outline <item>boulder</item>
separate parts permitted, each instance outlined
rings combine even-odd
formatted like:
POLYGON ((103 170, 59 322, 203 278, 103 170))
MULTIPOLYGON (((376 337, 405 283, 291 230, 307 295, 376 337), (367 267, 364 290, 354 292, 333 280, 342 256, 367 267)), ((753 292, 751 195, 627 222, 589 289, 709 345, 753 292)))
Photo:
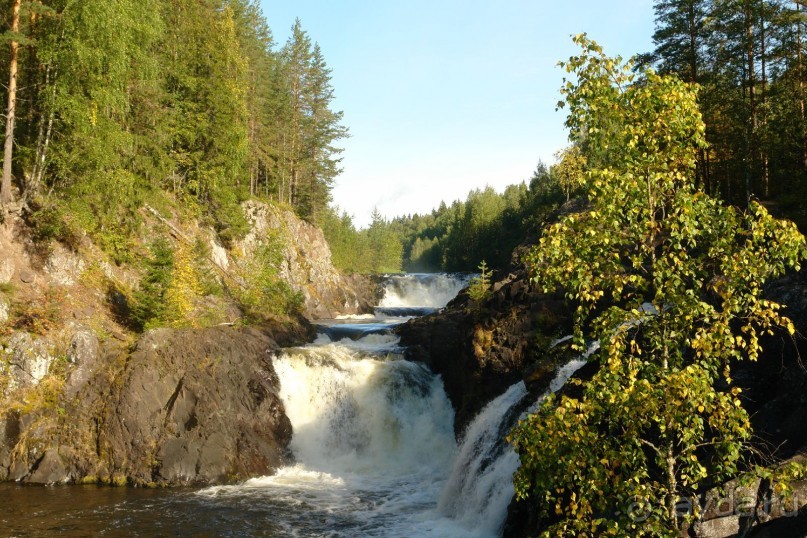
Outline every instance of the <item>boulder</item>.
POLYGON ((273 357, 279 346, 297 344, 314 337, 312 326, 299 322, 255 329, 224 326, 206 329, 157 329, 144 334, 131 352, 114 338, 101 345, 90 329, 75 325, 67 354, 68 373, 63 395, 51 406, 4 413, 0 418, 0 478, 30 483, 93 482, 140 485, 202 485, 226 483, 267 474, 290 460, 291 426, 278 393, 280 383, 273 366, 273 357))
POLYGON ((59 243, 56 243, 47 260, 44 268, 45 272, 49 275, 54 283, 67 286, 73 285, 79 277, 85 268, 85 261, 75 253, 70 250, 59 243))
POLYGON ((108 408, 99 442, 109 456, 108 469, 126 476, 132 484, 210 484, 227 482, 270 473, 289 459, 288 444, 291 438, 291 427, 278 394, 279 382, 271 361, 278 345, 269 334, 257 330, 222 327, 202 330, 154 330, 143 336, 129 359, 113 407, 108 408))

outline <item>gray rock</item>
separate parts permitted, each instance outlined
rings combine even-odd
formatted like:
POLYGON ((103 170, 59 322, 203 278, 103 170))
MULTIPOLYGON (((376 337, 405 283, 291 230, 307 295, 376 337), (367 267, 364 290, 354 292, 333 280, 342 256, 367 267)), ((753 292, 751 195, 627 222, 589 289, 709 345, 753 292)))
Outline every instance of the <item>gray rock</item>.
POLYGON ((36 463, 34 468, 29 476, 25 477, 24 481, 28 483, 39 484, 48 484, 63 483, 68 481, 70 477, 66 466, 59 453, 58 449, 53 448, 46 451, 39 461, 36 463))
POLYGON ((354 314, 370 312, 376 303, 378 284, 362 276, 346 277, 340 274, 333 265, 330 248, 321 230, 315 226, 298 218, 293 212, 269 206, 260 202, 250 201, 243 204, 244 211, 251 225, 249 232, 238 246, 244 251, 246 259, 250 259, 258 247, 268 238, 279 233, 284 240, 283 259, 278 269, 281 277, 295 290, 303 295, 306 315, 312 318, 331 318, 341 314, 354 314))
POLYGON ((274 371, 270 351, 275 345, 271 337, 256 330, 219 327, 205 330, 155 330, 144 335, 128 362, 119 393, 110 407, 101 441, 111 456, 110 467, 124 473, 136 484, 213 484, 265 474, 287 461, 292 429, 278 394, 279 381, 274 371))
POLYGON ((7 368, 10 375, 8 390, 12 390, 18 387, 38 384, 47 374, 54 359, 51 353, 51 345, 46 339, 33 336, 27 333, 16 332, 7 340, 5 351, 9 359, 6 365, 0 363, 0 369, 7 368))
POLYGON ((9 259, 4 259, 0 261, 0 284, 10 283, 14 274, 15 269, 15 265, 13 261, 9 259))
POLYGON ((9 308, 10 310, 9 303, 4 299, 0 297, 0 325, 1 325, 7 322, 9 318, 9 308))
POLYGON ((229 267, 229 260, 226 249, 219 244, 214 238, 210 238, 211 259, 220 267, 226 271, 229 267))
POLYGON ((35 279, 35 274, 29 270, 23 269, 19 271, 19 278, 21 282, 28 284, 32 283, 35 279))
POLYGON ((45 266, 45 271, 52 279, 54 283, 67 286, 75 284, 76 280, 81 274, 85 267, 85 262, 77 255, 60 244, 57 244, 49 256, 45 266))
POLYGON ((87 382, 97 365, 99 353, 99 340, 93 331, 83 326, 74 326, 74 333, 67 352, 67 359, 71 366, 68 371, 64 393, 66 398, 72 399, 87 382))

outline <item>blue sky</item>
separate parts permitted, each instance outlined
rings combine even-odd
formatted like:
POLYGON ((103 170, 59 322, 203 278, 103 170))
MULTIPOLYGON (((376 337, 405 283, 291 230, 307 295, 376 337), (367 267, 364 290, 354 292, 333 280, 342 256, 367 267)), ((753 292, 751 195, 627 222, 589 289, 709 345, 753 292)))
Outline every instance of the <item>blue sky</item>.
POLYGON ((353 216, 357 225, 366 226, 373 207, 389 218, 401 214, 429 212, 442 201, 464 199, 470 190, 490 185, 500 191, 506 186, 529 178, 539 159, 550 164, 556 151, 567 145, 563 111, 555 111, 563 74, 556 64, 576 52, 569 36, 584 32, 604 46, 607 54, 629 56, 652 49, 653 0, 629 0, 558 2, 531 0, 339 0, 261 0, 262 8, 278 43, 284 43, 297 16, 313 40, 319 43, 330 67, 336 96, 333 108, 344 111, 344 122, 352 136, 343 142, 343 173, 335 180, 334 202, 353 216))

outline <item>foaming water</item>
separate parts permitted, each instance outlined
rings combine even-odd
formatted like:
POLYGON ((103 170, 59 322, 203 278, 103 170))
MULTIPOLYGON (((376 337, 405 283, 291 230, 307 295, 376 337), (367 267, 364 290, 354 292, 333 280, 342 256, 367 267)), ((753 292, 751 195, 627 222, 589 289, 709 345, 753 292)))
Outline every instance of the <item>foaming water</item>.
MULTIPOLYGON (((423 365, 404 360, 399 340, 390 330, 417 309, 432 310, 444 306, 469 279, 449 275, 392 276, 386 288, 385 304, 373 314, 320 322, 318 338, 308 346, 287 349, 273 361, 280 381, 280 395, 294 431, 290 446, 295 462, 266 477, 255 478, 238 485, 209 487, 201 490, 111 490, 103 488, 47 488, 52 518, 31 515, 38 505, 36 488, 15 488, 0 517, 0 523, 10 535, 130 535, 312 537, 347 538, 372 537, 399 538, 493 538, 499 536, 513 492, 512 475, 518 465, 518 457, 504 439, 520 414, 539 405, 529 397, 523 383, 517 383, 487 405, 469 425, 458 446, 453 433, 454 414, 440 378, 423 365)), ((559 370, 549 389, 555 392, 582 362, 576 361, 559 370)))
POLYGON ((548 394, 556 392, 585 361, 574 359, 559 369, 545 394, 530 404, 526 387, 523 382, 516 383, 501 395, 492 401, 475 417, 466 430, 448 479, 440 497, 438 508, 441 513, 455 520, 463 527, 476 529, 489 536, 498 536, 506 519, 507 508, 514 494, 513 475, 519 465, 519 457, 505 439, 519 417, 536 409, 548 394))
POLYGON ((297 464, 282 469, 274 475, 248 481, 242 485, 208 488, 198 494, 212 498, 271 498, 275 502, 288 502, 288 510, 313 514, 328 514, 325 518, 291 516, 290 527, 301 530, 301 536, 372 536, 399 537, 422 536, 474 536, 473 530, 462 527, 436 510, 437 500, 450 470, 457 449, 453 431, 453 410, 440 380, 423 365, 402 360, 394 354, 365 355, 354 347, 374 348, 398 344, 392 335, 371 335, 355 341, 316 344, 290 350, 275 360, 275 368, 281 381, 281 396, 294 430, 291 445, 297 464))
POLYGON ((458 294, 461 289, 468 285, 472 275, 462 274, 440 274, 416 274, 394 275, 389 276, 383 286, 383 297, 378 306, 382 308, 442 308, 458 294))

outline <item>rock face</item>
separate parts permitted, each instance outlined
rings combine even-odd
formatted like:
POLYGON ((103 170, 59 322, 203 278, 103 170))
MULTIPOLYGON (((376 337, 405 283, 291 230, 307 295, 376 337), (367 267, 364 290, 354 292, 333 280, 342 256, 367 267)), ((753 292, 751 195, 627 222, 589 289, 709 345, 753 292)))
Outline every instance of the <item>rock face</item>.
POLYGON ((79 330, 71 341, 70 352, 73 362, 62 397, 52 407, 8 412, 0 417, 0 478, 32 483, 87 482, 146 485, 178 485, 223 483, 269 473, 288 460, 291 426, 278 395, 279 382, 272 364, 273 354, 280 344, 289 345, 312 337, 310 326, 300 325, 259 330, 222 327, 208 329, 154 330, 142 336, 131 354, 119 348, 99 349, 97 342, 79 330))
POLYGON ((0 345, 0 351, 6 356, 6 361, 0 364, 0 375, 8 376, 6 390, 10 391, 20 387, 35 385, 47 374, 55 358, 52 354, 49 343, 45 339, 23 332, 12 333, 8 339, 4 348, 0 345))
POLYGON ((407 359, 426 362, 432 370, 442 376, 446 391, 455 409, 455 431, 460 434, 477 413, 491 400, 501 394, 512 384, 523 379, 536 394, 544 390, 553 376, 561 354, 548 351, 549 344, 555 339, 571 331, 571 322, 561 297, 539 293, 529 282, 526 269, 520 261, 521 251, 516 251, 511 269, 493 283, 493 293, 490 299, 481 304, 474 303, 464 291, 442 311, 434 315, 413 319, 398 329, 402 344, 407 345, 407 359))
POLYGON ((377 301, 377 285, 368 278, 357 275, 345 277, 333 267, 330 248, 321 230, 317 227, 300 219, 292 212, 250 200, 243 207, 251 225, 250 232, 238 245, 249 257, 262 242, 272 238, 274 234, 279 234, 283 248, 283 260, 279 269, 281 277, 304 296, 306 315, 311 318, 333 318, 340 314, 355 314, 371 312, 377 301))
MULTIPOLYGON (((0 479, 36 483, 77 482, 171 485, 221 483, 269 473, 287 459, 291 428, 277 393, 279 383, 271 360, 276 349, 314 339, 314 330, 305 319, 278 321, 259 330, 227 327, 193 330, 162 330, 149 332, 132 346, 129 298, 119 289, 137 289, 143 274, 136 266, 112 265, 87 238, 75 249, 59 244, 36 245, 29 225, 18 217, 0 228, 0 439, 0 479), (23 311, 43 323, 9 327, 6 322, 23 311)), ((377 301, 378 283, 360 276, 342 277, 332 265, 330 250, 321 231, 288 211, 253 202, 243 205, 253 227, 245 239, 230 250, 222 248, 209 229, 177 219, 177 225, 151 209, 155 234, 166 233, 157 227, 168 226, 176 238, 209 234, 209 258, 216 267, 236 279, 241 278, 233 266, 249 258, 261 243, 273 241, 281 250, 280 276, 303 295, 308 317, 325 317, 369 311, 377 301)), ((231 299, 207 296, 203 307, 229 321, 242 315, 231 299)))

